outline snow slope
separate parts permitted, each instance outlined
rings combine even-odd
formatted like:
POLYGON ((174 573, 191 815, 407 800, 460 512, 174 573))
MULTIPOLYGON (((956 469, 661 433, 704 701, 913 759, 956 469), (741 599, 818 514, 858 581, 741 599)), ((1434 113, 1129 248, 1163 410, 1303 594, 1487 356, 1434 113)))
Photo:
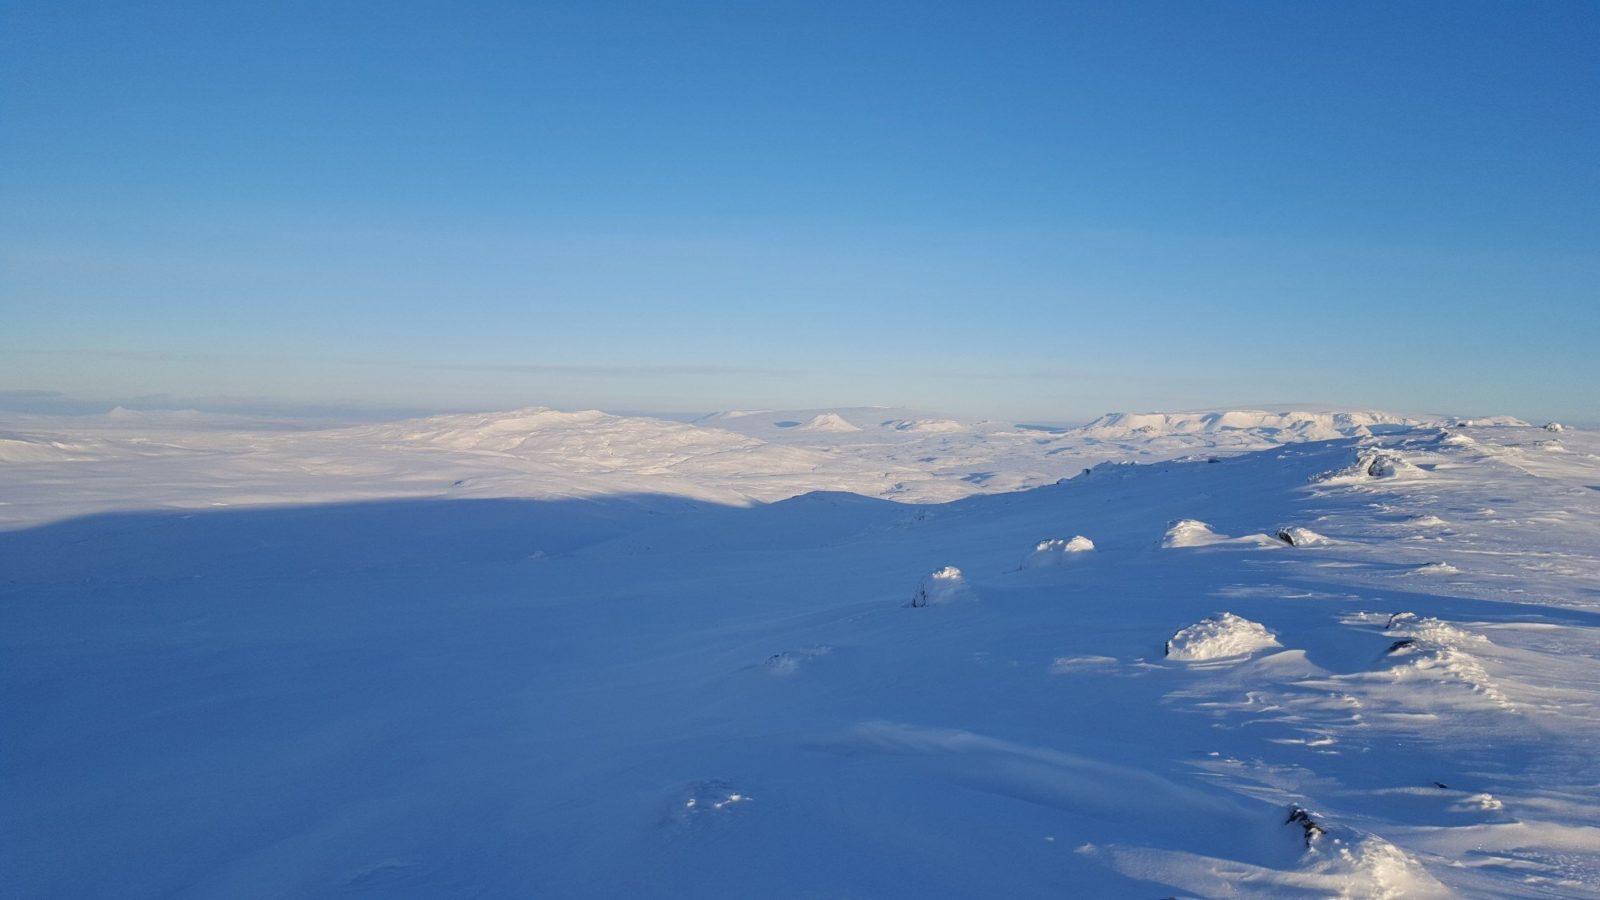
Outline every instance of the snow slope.
POLYGON ((79 465, 126 509, 0 531, 0 868, 16 896, 875 896, 1600 897, 1600 437, 1523 427, 1419 428, 1135 465, 1103 465, 1056 485, 914 505, 830 490, 764 503, 708 501, 718 455, 772 452, 773 466, 801 469, 826 448, 534 412, 512 428, 462 419, 322 432, 259 432, 256 457, 233 429, 132 453, 127 431, 59 434, 103 454, 100 462, 24 463, 3 472, 53 473, 54 483, 5 481, 6 497, 70 504, 91 487, 49 466, 79 465), (180 459, 227 475, 304 459, 318 446, 364 490, 395 480, 389 500, 283 503, 302 474, 281 480, 270 505, 164 510, 180 459), (419 453, 448 473, 556 465, 581 452, 580 484, 682 486, 505 499, 405 492, 419 453), (1042 543, 1081 533, 1094 540, 1067 565, 1018 566, 1042 543), (950 567, 961 572, 954 602, 910 605, 919 584, 950 567), (1163 542, 1182 520, 1205 522, 1214 540, 1163 542), (1413 478, 1372 473, 1379 454, 1405 464, 1413 478), (1326 538, 1295 546, 1271 536, 1292 527, 1326 538))

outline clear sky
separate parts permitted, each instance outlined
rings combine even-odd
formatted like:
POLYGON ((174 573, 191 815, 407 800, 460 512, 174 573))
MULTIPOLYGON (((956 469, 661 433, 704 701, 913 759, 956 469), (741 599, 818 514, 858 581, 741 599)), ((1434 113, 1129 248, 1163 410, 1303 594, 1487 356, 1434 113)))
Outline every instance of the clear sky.
POLYGON ((1170 3, 668 3, 0 2, 0 400, 19 406, 150 397, 176 404, 492 408, 531 405, 665 411, 876 404, 1065 421, 1116 409, 1175 409, 1294 400, 1405 410, 1600 420, 1600 4, 1592 2, 1170 3))

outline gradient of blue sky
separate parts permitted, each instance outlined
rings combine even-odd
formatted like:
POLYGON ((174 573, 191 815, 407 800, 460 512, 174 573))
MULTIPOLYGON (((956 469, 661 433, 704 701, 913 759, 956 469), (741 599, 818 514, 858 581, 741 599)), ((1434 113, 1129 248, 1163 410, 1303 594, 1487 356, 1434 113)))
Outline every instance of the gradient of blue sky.
POLYGON ((289 404, 363 403, 415 407, 596 406, 628 410, 886 404, 1068 421, 1110 409, 1182 408, 1279 400, 1600 420, 1600 3, 412 3, 0 3, 0 391, 61 391, 76 397, 252 398, 289 404))

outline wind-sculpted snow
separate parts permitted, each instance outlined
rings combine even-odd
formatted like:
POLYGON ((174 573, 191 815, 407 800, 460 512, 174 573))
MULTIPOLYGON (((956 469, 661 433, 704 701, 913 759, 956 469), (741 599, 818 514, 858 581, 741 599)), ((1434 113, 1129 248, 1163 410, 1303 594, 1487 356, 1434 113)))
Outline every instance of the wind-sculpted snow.
POLYGON ((4 438, 72 455, 0 463, 0 706, 0 870, 5 896, 824 897, 1600 897, 1600 494, 1600 439, 1590 432, 1516 426, 1425 428, 1353 423, 1372 432, 1326 441, 1264 440, 1248 419, 1094 445, 1083 435, 962 420, 963 432, 909 432, 882 423, 940 418, 906 411, 753 412, 702 424, 529 410, 340 428, 143 415, 8 423, 4 438), (1409 478, 1348 471, 1364 457, 1404 460, 1409 478), (798 430, 828 412, 860 431, 798 430), (995 491, 1057 473, 1026 492, 995 491))
POLYGON ((1438 619, 1402 613, 1392 615, 1385 629, 1397 638, 1386 651, 1386 656, 1396 663, 1386 670, 1397 680, 1438 676, 1444 680, 1458 682, 1495 705, 1509 710, 1515 707, 1473 652, 1487 650, 1492 644, 1487 638, 1438 619))

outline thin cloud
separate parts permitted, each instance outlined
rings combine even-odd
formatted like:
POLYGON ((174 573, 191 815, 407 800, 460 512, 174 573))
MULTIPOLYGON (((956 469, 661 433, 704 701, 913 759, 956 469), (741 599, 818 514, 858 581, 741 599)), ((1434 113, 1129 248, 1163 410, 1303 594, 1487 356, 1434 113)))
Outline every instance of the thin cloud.
POLYGON ((485 363, 435 363, 398 360, 293 354, 232 353, 172 351, 144 351, 90 348, 56 349, 0 348, 0 352, 19 355, 50 356, 175 363, 212 362, 225 363, 243 360, 307 363, 433 371, 540 374, 585 377, 700 377, 713 376, 783 377, 795 374, 790 370, 762 367, 723 366, 696 364, 609 365, 605 364, 485 363))

